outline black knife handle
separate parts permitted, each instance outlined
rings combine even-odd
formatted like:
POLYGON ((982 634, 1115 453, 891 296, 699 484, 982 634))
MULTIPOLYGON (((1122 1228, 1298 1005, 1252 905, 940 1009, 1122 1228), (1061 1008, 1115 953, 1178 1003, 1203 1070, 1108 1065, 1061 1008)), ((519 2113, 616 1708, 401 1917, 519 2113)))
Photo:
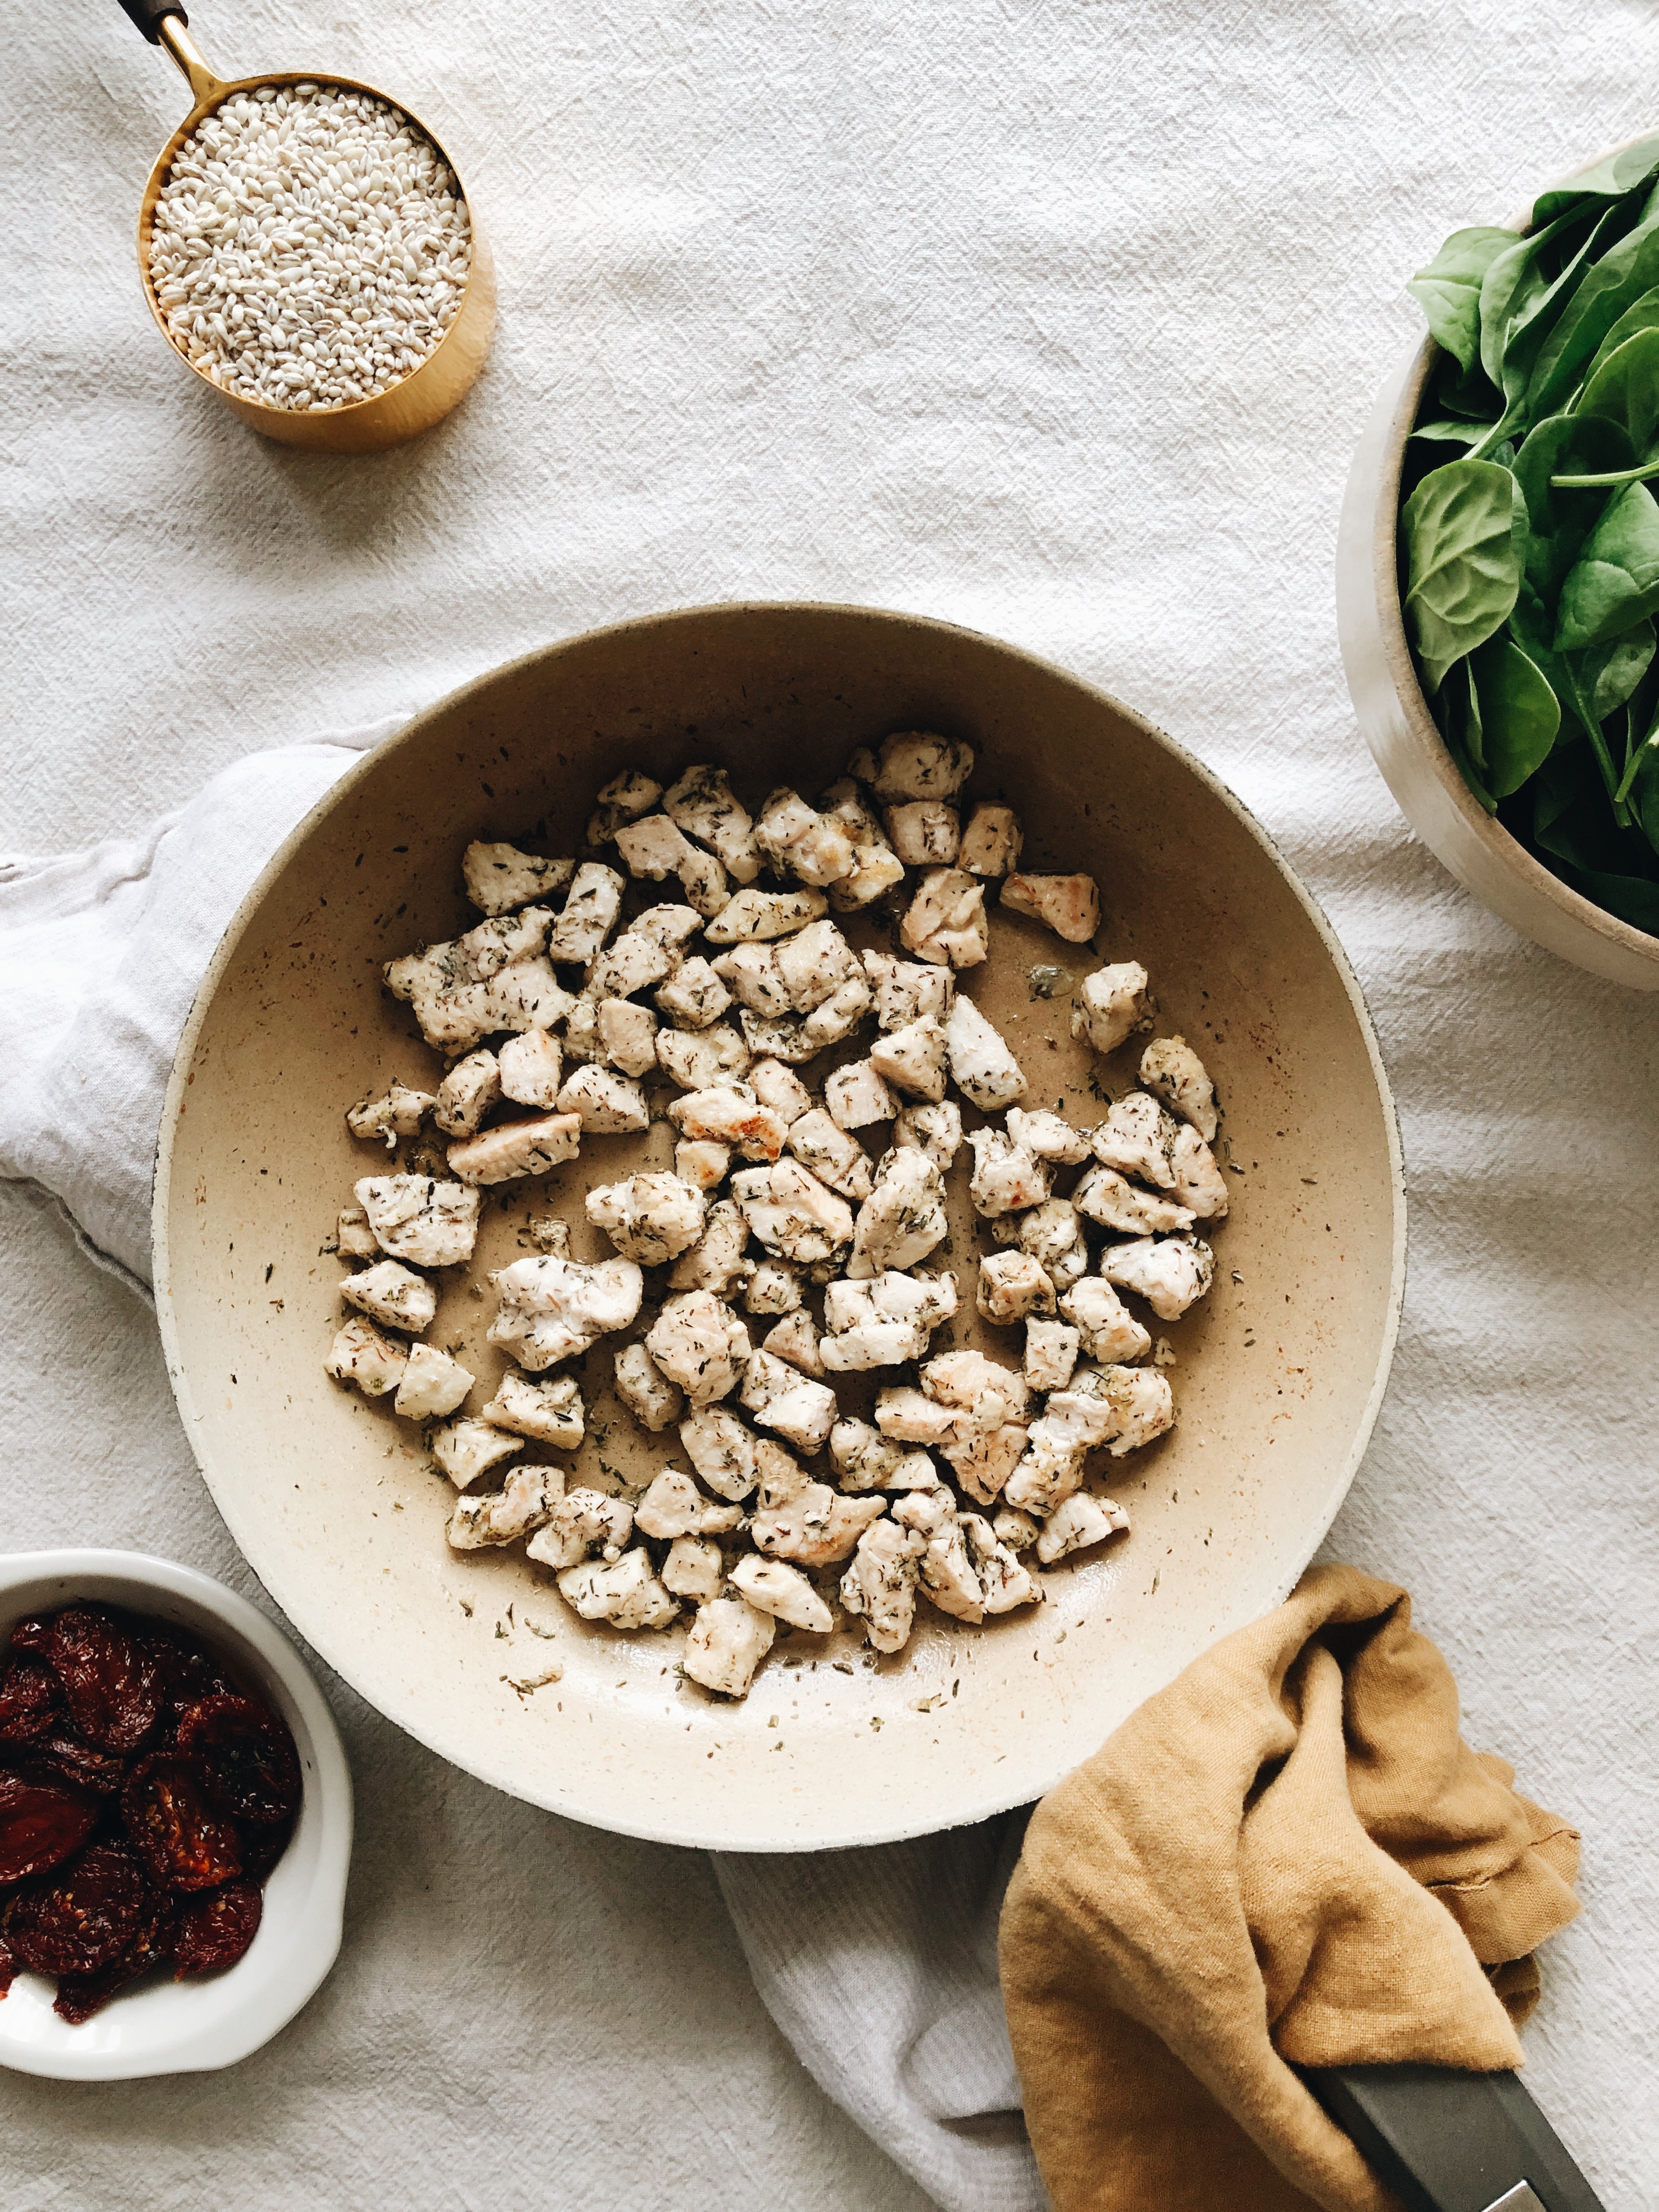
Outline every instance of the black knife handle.
POLYGON ((1599 2199, 1515 2072, 1479 2074, 1416 2064, 1304 2069, 1302 2078, 1331 2118, 1344 2130, 1382 2180, 1395 2191, 1410 2212, 1605 2212, 1599 2199))
POLYGON ((188 25, 188 17, 179 0, 119 0, 119 4, 139 31, 151 44, 160 44, 160 24, 167 15, 176 15, 182 23, 188 25))

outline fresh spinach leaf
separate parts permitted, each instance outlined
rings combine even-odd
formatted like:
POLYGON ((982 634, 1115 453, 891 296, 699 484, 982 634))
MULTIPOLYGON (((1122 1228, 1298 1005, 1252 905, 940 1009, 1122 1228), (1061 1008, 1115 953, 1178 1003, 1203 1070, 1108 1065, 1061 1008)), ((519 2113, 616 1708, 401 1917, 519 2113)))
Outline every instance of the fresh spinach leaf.
POLYGON ((1550 189, 1534 202, 1529 220, 1534 228, 1544 227, 1573 208, 1582 208, 1590 198, 1619 198, 1645 183, 1659 171, 1659 134, 1650 135, 1622 149, 1561 186, 1550 189))
POLYGON ((1468 663, 1482 750, 1478 757, 1486 787, 1497 799, 1509 797, 1520 789, 1548 758, 1561 726, 1561 709, 1553 689, 1534 662, 1511 638, 1499 634, 1477 650, 1468 663))
POLYGON ((1516 245, 1517 234, 1504 228, 1479 227, 1456 231, 1443 244, 1431 263, 1416 273, 1406 289, 1421 305, 1435 340, 1468 371, 1480 356, 1480 300, 1482 281, 1493 259, 1516 245))
POLYGON ((1553 482, 1559 474, 1622 469, 1635 458, 1624 431, 1618 425, 1596 418, 1560 414, 1536 425, 1520 447, 1513 469, 1528 508, 1528 532, 1524 557, 1526 580, 1550 617, 1543 643, 1553 644, 1554 607, 1562 583, 1607 502, 1605 493, 1559 489, 1553 482))
POLYGON ((1595 904, 1647 933, 1659 937, 1659 883, 1601 870, 1582 868, 1577 871, 1580 880, 1574 885, 1595 904))
MULTIPOLYGON (((1615 494, 1589 533, 1561 587, 1554 643, 1557 652, 1571 653, 1612 640, 1659 609, 1659 505, 1639 483, 1615 494)), ((1453 467, 1480 465, 1465 462, 1453 467)))
POLYGON ((1410 434, 1413 440, 1472 445, 1480 437, 1486 425, 1466 419, 1447 418, 1418 424, 1410 434))
POLYGON ((1652 621, 1644 621, 1607 647, 1591 692, 1592 711, 1601 722, 1626 704, 1641 683, 1655 654, 1655 633, 1652 621))
POLYGON ((1597 227, 1595 258, 1534 354, 1526 402, 1534 420, 1565 408, 1606 335, 1629 307, 1659 283, 1659 211, 1650 198, 1638 222, 1607 250, 1607 241, 1629 214, 1635 202, 1617 204, 1597 227))
POLYGON ((1588 380, 1572 411, 1576 416, 1616 422, 1626 433, 1638 459, 1653 459, 1656 433, 1659 428, 1659 326, 1635 334, 1605 358, 1588 380))
POLYGON ((1630 338, 1659 325, 1659 285, 1640 296, 1609 330, 1584 372, 1586 385, 1592 380, 1607 356, 1630 338))
POLYGON ((1522 570, 1516 520, 1517 506, 1524 526, 1526 510, 1512 473, 1490 462, 1462 459, 1432 471, 1418 485, 1401 514, 1407 574, 1403 608, 1431 695, 1437 691, 1449 667, 1499 629, 1516 602, 1522 570))

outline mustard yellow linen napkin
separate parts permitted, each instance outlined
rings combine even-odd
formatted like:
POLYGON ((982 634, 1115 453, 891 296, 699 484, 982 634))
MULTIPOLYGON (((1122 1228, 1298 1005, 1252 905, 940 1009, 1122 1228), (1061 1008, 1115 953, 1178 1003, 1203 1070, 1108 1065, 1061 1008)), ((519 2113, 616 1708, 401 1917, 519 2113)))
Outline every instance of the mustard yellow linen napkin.
POLYGON ((1512 1768, 1461 1741, 1455 1683, 1436 1647, 1412 1628, 1405 1592, 1345 1565, 1313 1569, 1282 1607, 1218 1645, 1146 1705, 1036 1810, 1005 1905, 1000 1939, 1003 1987, 1031 2142, 1058 2212, 1389 2212, 1396 2204, 1291 2068, 1413 2060, 1484 2071, 1521 2063, 1516 2027, 1538 1998, 1534 1948, 1576 1914, 1577 1832, 1514 1792, 1512 1768))

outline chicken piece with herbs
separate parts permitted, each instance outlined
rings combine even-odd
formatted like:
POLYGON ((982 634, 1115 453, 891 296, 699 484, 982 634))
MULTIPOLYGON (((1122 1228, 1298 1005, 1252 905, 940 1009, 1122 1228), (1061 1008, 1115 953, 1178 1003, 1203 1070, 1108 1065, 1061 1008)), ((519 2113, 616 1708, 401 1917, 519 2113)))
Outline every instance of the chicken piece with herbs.
POLYGON ((645 1347, 665 1378, 684 1393, 693 1409, 700 1410, 728 1395, 738 1385, 750 1358, 751 1347, 746 1326, 732 1308, 708 1290, 696 1290, 670 1297, 645 1337, 645 1347))
POLYGON ((752 884, 760 872, 761 858, 750 816, 733 795, 726 771, 714 765, 702 764, 688 768, 663 795, 663 809, 684 836, 708 848, 734 881, 742 886, 752 884))
POLYGON ((947 1030, 939 1022, 927 1016, 884 1035, 872 1046, 868 1064, 878 1079, 905 1094, 927 1103, 937 1103, 944 1099, 949 1047, 947 1030))
POLYGON ((1015 1103, 1027 1094, 1025 1076, 1006 1041, 970 999, 957 995, 945 1025, 950 1074, 965 1097, 985 1113, 994 1112, 1015 1103))
POLYGON ((622 1557, 633 1533, 634 1514, 626 1500, 584 1485, 568 1491, 553 1500, 544 1525, 527 1547, 527 1556, 538 1564, 562 1570, 576 1565, 595 1553, 606 1563, 613 1564, 622 1557))
POLYGON ((794 1159, 786 1157, 773 1165, 739 1171, 731 1178, 733 1197, 752 1236, 774 1256, 808 1265, 830 1261, 854 1238, 854 1218, 848 1205, 794 1159))
POLYGON ((853 1492, 880 1488, 899 1492, 939 1487, 939 1472, 927 1452, 884 1437, 878 1429, 861 1420, 841 1419, 835 1424, 830 1440, 830 1453, 843 1490, 853 1492))
POLYGON ((466 848, 461 864, 464 884, 469 902, 487 916, 498 916, 530 904, 544 903, 570 882, 576 866, 572 858, 544 858, 523 852, 508 842, 476 842, 466 848))
POLYGON ((1038 920, 1063 939, 1073 944, 1087 944, 1098 931, 1100 921, 1099 896, 1094 879, 1087 875, 1036 875, 1009 873, 1004 879, 1000 898, 1001 909, 1038 920))
POLYGON ((1079 1489, 1060 1503, 1047 1520, 1036 1542, 1036 1557, 1042 1565, 1051 1565, 1078 1551, 1091 1547, 1129 1528, 1128 1515, 1115 1502, 1079 1489))
POLYGON ((685 1093, 669 1106, 668 1119, 690 1139, 714 1141, 738 1149, 749 1160, 773 1162, 781 1158, 790 1125, 760 1100, 751 1085, 735 1083, 685 1093))
POLYGON ((976 1293, 976 1309, 982 1317, 998 1325, 1012 1325, 1031 1316, 1052 1316, 1055 1306, 1055 1291, 1047 1273, 1033 1256, 1015 1248, 988 1255, 980 1261, 976 1293))
POLYGON ((1088 1133, 1074 1127, 1058 1113, 1046 1109, 1028 1112, 1013 1105, 1006 1115, 1008 1136, 1039 1158, 1057 1165, 1079 1166, 1091 1156, 1088 1133))
POLYGON ((392 1394, 398 1388, 409 1358, 409 1345, 387 1336, 364 1316, 352 1316, 337 1332, 325 1361, 325 1372, 337 1381, 354 1384, 365 1396, 372 1398, 392 1394))
POLYGON ((992 1223, 992 1233, 1000 1245, 1014 1246, 1035 1257, 1048 1276, 1057 1293, 1064 1291, 1085 1273, 1090 1261, 1078 1212, 1070 1200, 1053 1196, 1024 1214, 996 1218, 992 1223))
POLYGON ((824 1368, 831 1372, 865 1370, 885 1365, 899 1365, 926 1356, 932 1332, 957 1313, 957 1297, 955 1277, 947 1274, 935 1280, 889 1269, 868 1279, 833 1281, 826 1289, 824 1304, 825 1333, 818 1346, 824 1368))
POLYGON ((570 995, 561 989, 545 956, 552 916, 546 908, 534 907, 486 920, 456 939, 390 962, 382 972, 392 995, 411 1005, 427 1043, 451 1054, 471 1051, 495 1031, 554 1026, 569 1011, 570 995))
POLYGON ((761 1425, 773 1430, 809 1455, 821 1449, 828 1438, 838 1412, 835 1391, 763 1350, 755 1352, 747 1363, 741 1391, 742 1402, 761 1425))
POLYGON ((641 1425, 651 1432, 658 1432, 678 1419, 685 1409, 684 1394, 661 1371, 645 1345, 635 1342, 617 1352, 613 1364, 613 1387, 616 1395, 641 1425))
POLYGON ((396 1261, 386 1260, 369 1268, 343 1278, 339 1287, 345 1301, 386 1328, 412 1334, 422 1334, 436 1316, 437 1294, 425 1279, 396 1261))
POLYGON ((855 861, 853 839, 838 821, 817 812, 793 790, 782 786, 769 795, 755 826, 756 841, 778 876, 793 875, 806 885, 820 887, 834 884, 850 873, 855 861))
POLYGON ((957 860, 962 837, 961 818, 954 807, 938 800, 912 800, 886 809, 885 824, 894 852, 903 865, 927 867, 953 866, 957 860))
POLYGON ((754 1608, 808 1633, 828 1634, 835 1626, 833 1613, 801 1570, 777 1559, 765 1559, 750 1554, 737 1561, 731 1572, 731 1583, 754 1608))
POLYGON ((1072 1201, 1079 1212, 1121 1235, 1133 1237, 1177 1234, 1189 1229, 1195 1216, 1189 1208, 1133 1185, 1115 1169, 1098 1165, 1091 1169, 1073 1188, 1072 1201))
POLYGON ((583 1124, 577 1113, 562 1111, 509 1121, 448 1146, 447 1158, 452 1172, 465 1184, 484 1187, 544 1174, 578 1155, 583 1124))
POLYGON ((516 1260, 492 1277, 500 1294, 500 1309, 488 1332, 489 1342, 507 1348, 524 1369, 534 1373, 587 1352, 602 1335, 629 1327, 637 1316, 644 1286, 640 1267, 626 1257, 590 1266, 547 1254, 516 1260))
POLYGON ((1087 976, 1073 1004, 1070 1027, 1073 1038, 1085 1038, 1096 1052, 1106 1055, 1115 1050, 1134 1031, 1150 1025, 1152 1018, 1146 1007, 1147 971, 1136 962, 1105 965, 1087 976))
POLYGON ((1176 1322, 1209 1290, 1213 1280, 1214 1261, 1212 1249, 1200 1239, 1142 1239, 1107 1247, 1102 1256, 1101 1273, 1108 1283, 1130 1290, 1143 1297, 1160 1320, 1176 1322))
POLYGON ((901 942, 923 961, 958 970, 982 963, 988 957, 989 936, 982 881, 959 869, 934 869, 924 875, 901 924, 901 942))
POLYGON ((562 1054, 558 1042, 544 1030, 531 1030, 511 1037, 502 1044, 495 1059, 501 1095, 511 1102, 546 1110, 554 1109, 562 1082, 562 1054))
POLYGON ((772 1619, 740 1596, 716 1599, 700 1607, 687 1637, 681 1663, 684 1675, 705 1688, 736 1700, 745 1696, 775 1637, 772 1619))
POLYGON ((1178 1035, 1152 1042, 1143 1052, 1139 1072, 1140 1083, 1176 1115, 1191 1125, 1206 1145, 1213 1145, 1218 1121, 1213 1085, 1200 1057, 1182 1036, 1178 1035))
POLYGON ((848 1613, 863 1619, 866 1641, 877 1652, 893 1653, 902 1650, 913 1627, 919 1563, 927 1544, 920 1534, 884 1516, 863 1532, 840 1583, 841 1600, 848 1613))
POLYGON ((895 1150, 915 1149, 922 1152, 943 1174, 951 1167, 963 1139, 960 1109, 951 1100, 907 1106, 896 1116, 892 1140, 895 1150))
POLYGON ((458 1500, 445 1533, 451 1547, 458 1551, 505 1547, 544 1525, 563 1492, 563 1471, 546 1466, 527 1465, 513 1470, 501 1492, 467 1494, 458 1500))
POLYGON ((893 1119, 898 1111, 897 1102, 878 1071, 868 1059, 850 1063, 833 1072, 824 1084, 825 1110, 838 1128, 849 1132, 893 1119))
POLYGON ((557 1573, 555 1586, 583 1620, 605 1621, 621 1630, 664 1629, 678 1615, 678 1603, 657 1577, 647 1553, 638 1548, 627 1552, 614 1564, 584 1563, 557 1573))
POLYGON ((1048 1166, 1022 1144, 1014 1141, 1003 1130, 988 1127, 970 1132, 966 1140, 975 1154, 975 1164, 969 1185, 969 1197, 977 1213, 987 1218, 1027 1212, 1043 1202, 1050 1192, 1048 1166))
POLYGON ((810 1111, 788 1127, 787 1146, 795 1158, 825 1185, 855 1204, 869 1198, 874 1184, 874 1164, 856 1139, 839 1128, 828 1112, 821 1109, 810 1111))
POLYGON ((453 1138, 476 1135, 487 1115, 502 1096, 499 1061, 495 1054, 483 1048, 465 1056, 449 1069, 438 1087, 432 1117, 439 1129, 453 1138))
POLYGON ((807 1568, 840 1564, 852 1554, 861 1535, 886 1510, 886 1499, 872 1496, 845 1497, 824 1484, 807 1481, 792 1496, 770 1504, 763 1502, 753 1516, 750 1533, 761 1553, 807 1568))
POLYGON ((1091 1145, 1097 1161, 1123 1176, 1136 1177, 1164 1191, 1173 1191, 1176 1183, 1173 1154, 1179 1126, 1147 1092, 1136 1091, 1111 1105, 1103 1121, 1090 1132, 1091 1145))
POLYGON ((354 1186, 355 1196, 382 1252, 416 1267, 441 1267, 457 1265, 471 1257, 477 1235, 479 1208, 478 1191, 468 1183, 407 1174, 360 1179, 354 1186))
POLYGON ((582 1443, 585 1431, 584 1410, 578 1383, 574 1376, 562 1376, 536 1381, 510 1368, 503 1374, 494 1398, 483 1408, 481 1419, 500 1429, 508 1431, 560 1449, 574 1451, 582 1443))
MULTIPOLYGON (((911 732, 890 734, 876 750, 868 775, 861 779, 871 783, 878 798, 890 803, 908 800, 947 800, 954 799, 972 774, 975 757, 970 745, 930 732, 911 732)), ((849 774, 857 775, 860 769, 849 763, 849 774)))
POLYGON ((1091 1275, 1078 1281, 1060 1302, 1060 1310, 1072 1325, 1089 1358, 1097 1361, 1132 1363, 1143 1358, 1152 1346, 1151 1335, 1122 1304, 1111 1281, 1091 1275))
POLYGON ((978 802, 974 805, 963 832, 957 865, 976 877, 995 878, 1004 876, 1016 866, 1023 846, 1023 830, 1012 810, 1001 804, 978 802))
POLYGON ((388 1151, 395 1150, 398 1138, 416 1135, 424 1117, 437 1103, 436 1095, 414 1091, 394 1079, 384 1095, 362 1101, 347 1111, 346 1121, 352 1135, 362 1141, 382 1140, 388 1151))
POLYGON ((878 1167, 872 1195, 861 1206, 853 1235, 853 1249, 846 1273, 853 1279, 868 1278, 888 1270, 908 1270, 927 1256, 948 1234, 942 1177, 930 1158, 920 1150, 902 1149, 885 1154, 878 1167))
POLYGON ((706 1291, 724 1297, 744 1278, 749 1264, 744 1257, 750 1231, 739 1207, 731 1199, 721 1199, 709 1206, 702 1234, 673 1264, 667 1278, 671 1291, 706 1291))
POLYGON ((583 1203, 587 1219, 607 1235, 623 1258, 643 1266, 660 1265, 674 1260, 697 1243, 702 1234, 709 1208, 702 1193, 669 1171, 638 1175, 589 1190, 583 1203))
POLYGON ((825 818, 842 829, 852 842, 854 858, 851 869, 826 889, 830 906, 836 912, 850 913, 869 906, 903 880, 904 865, 891 848, 878 817, 866 803, 855 781, 843 778, 823 793, 821 808, 825 818))
POLYGON ((706 928, 708 942, 722 947, 741 943, 774 940, 793 933, 823 915, 826 904, 821 893, 811 887, 790 892, 771 893, 748 887, 738 892, 706 928))
POLYGON ((409 1356, 394 1397, 393 1410, 401 1417, 419 1422, 440 1419, 454 1413, 465 1401, 477 1377, 448 1354, 434 1346, 415 1341, 409 1346, 409 1356))

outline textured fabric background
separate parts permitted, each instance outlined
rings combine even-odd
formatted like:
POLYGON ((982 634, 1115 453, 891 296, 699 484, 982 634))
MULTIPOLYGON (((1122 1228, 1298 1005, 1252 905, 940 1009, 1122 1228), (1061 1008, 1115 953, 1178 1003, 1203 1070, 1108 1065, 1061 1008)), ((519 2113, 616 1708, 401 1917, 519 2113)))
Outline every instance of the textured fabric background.
MULTIPOLYGON (((1193 745, 1262 816, 1331 911, 1368 989, 1400 1098, 1413 1200, 1413 1267, 1393 1392, 1331 1552, 1406 1583, 1463 1684, 1469 1736, 1517 1757, 1522 1786, 1583 1826, 1585 1917, 1553 1948, 1529 2045, 1534 2086, 1614 2212, 1658 2200, 1656 1595, 1653 1116, 1659 1009, 1562 969, 1470 904, 1412 842, 1356 740, 1337 658, 1329 579, 1342 472, 1375 384, 1415 327, 1400 284, 1450 227, 1512 211, 1538 184, 1655 118, 1659 19, 1625 0, 1384 8, 1376 0, 874 5, 599 0, 562 16, 515 0, 417 0, 351 21, 281 0, 202 1, 192 27, 226 70, 301 64, 365 75, 410 99, 448 139, 497 247, 504 308, 498 352, 466 407, 421 446, 345 466, 261 445, 194 388, 149 328, 131 258, 138 191, 182 104, 177 80, 112 7, 43 12, 6 0, 0 149, 14 226, 0 312, 0 585, 8 617, 0 848, 47 854, 136 835, 242 754, 362 724, 544 639, 655 607, 736 596, 835 598, 914 608, 994 629, 1104 683, 1193 745)), ((113 2094, 0 2078, 4 2206, 331 2207, 370 2192, 397 2203, 918 2207, 923 2197, 811 2088, 758 2005, 705 1863, 563 1827, 445 1770, 345 1699, 363 1824, 343 1968, 302 2020, 235 2074, 113 2094)), ((88 1539, 154 1547, 247 1583, 190 1467, 144 1310, 80 1260, 61 1221, 15 1184, 2 1187, 0 1543, 88 1539)), ((861 1877, 831 1864, 813 1926, 833 1953, 861 1877)))

